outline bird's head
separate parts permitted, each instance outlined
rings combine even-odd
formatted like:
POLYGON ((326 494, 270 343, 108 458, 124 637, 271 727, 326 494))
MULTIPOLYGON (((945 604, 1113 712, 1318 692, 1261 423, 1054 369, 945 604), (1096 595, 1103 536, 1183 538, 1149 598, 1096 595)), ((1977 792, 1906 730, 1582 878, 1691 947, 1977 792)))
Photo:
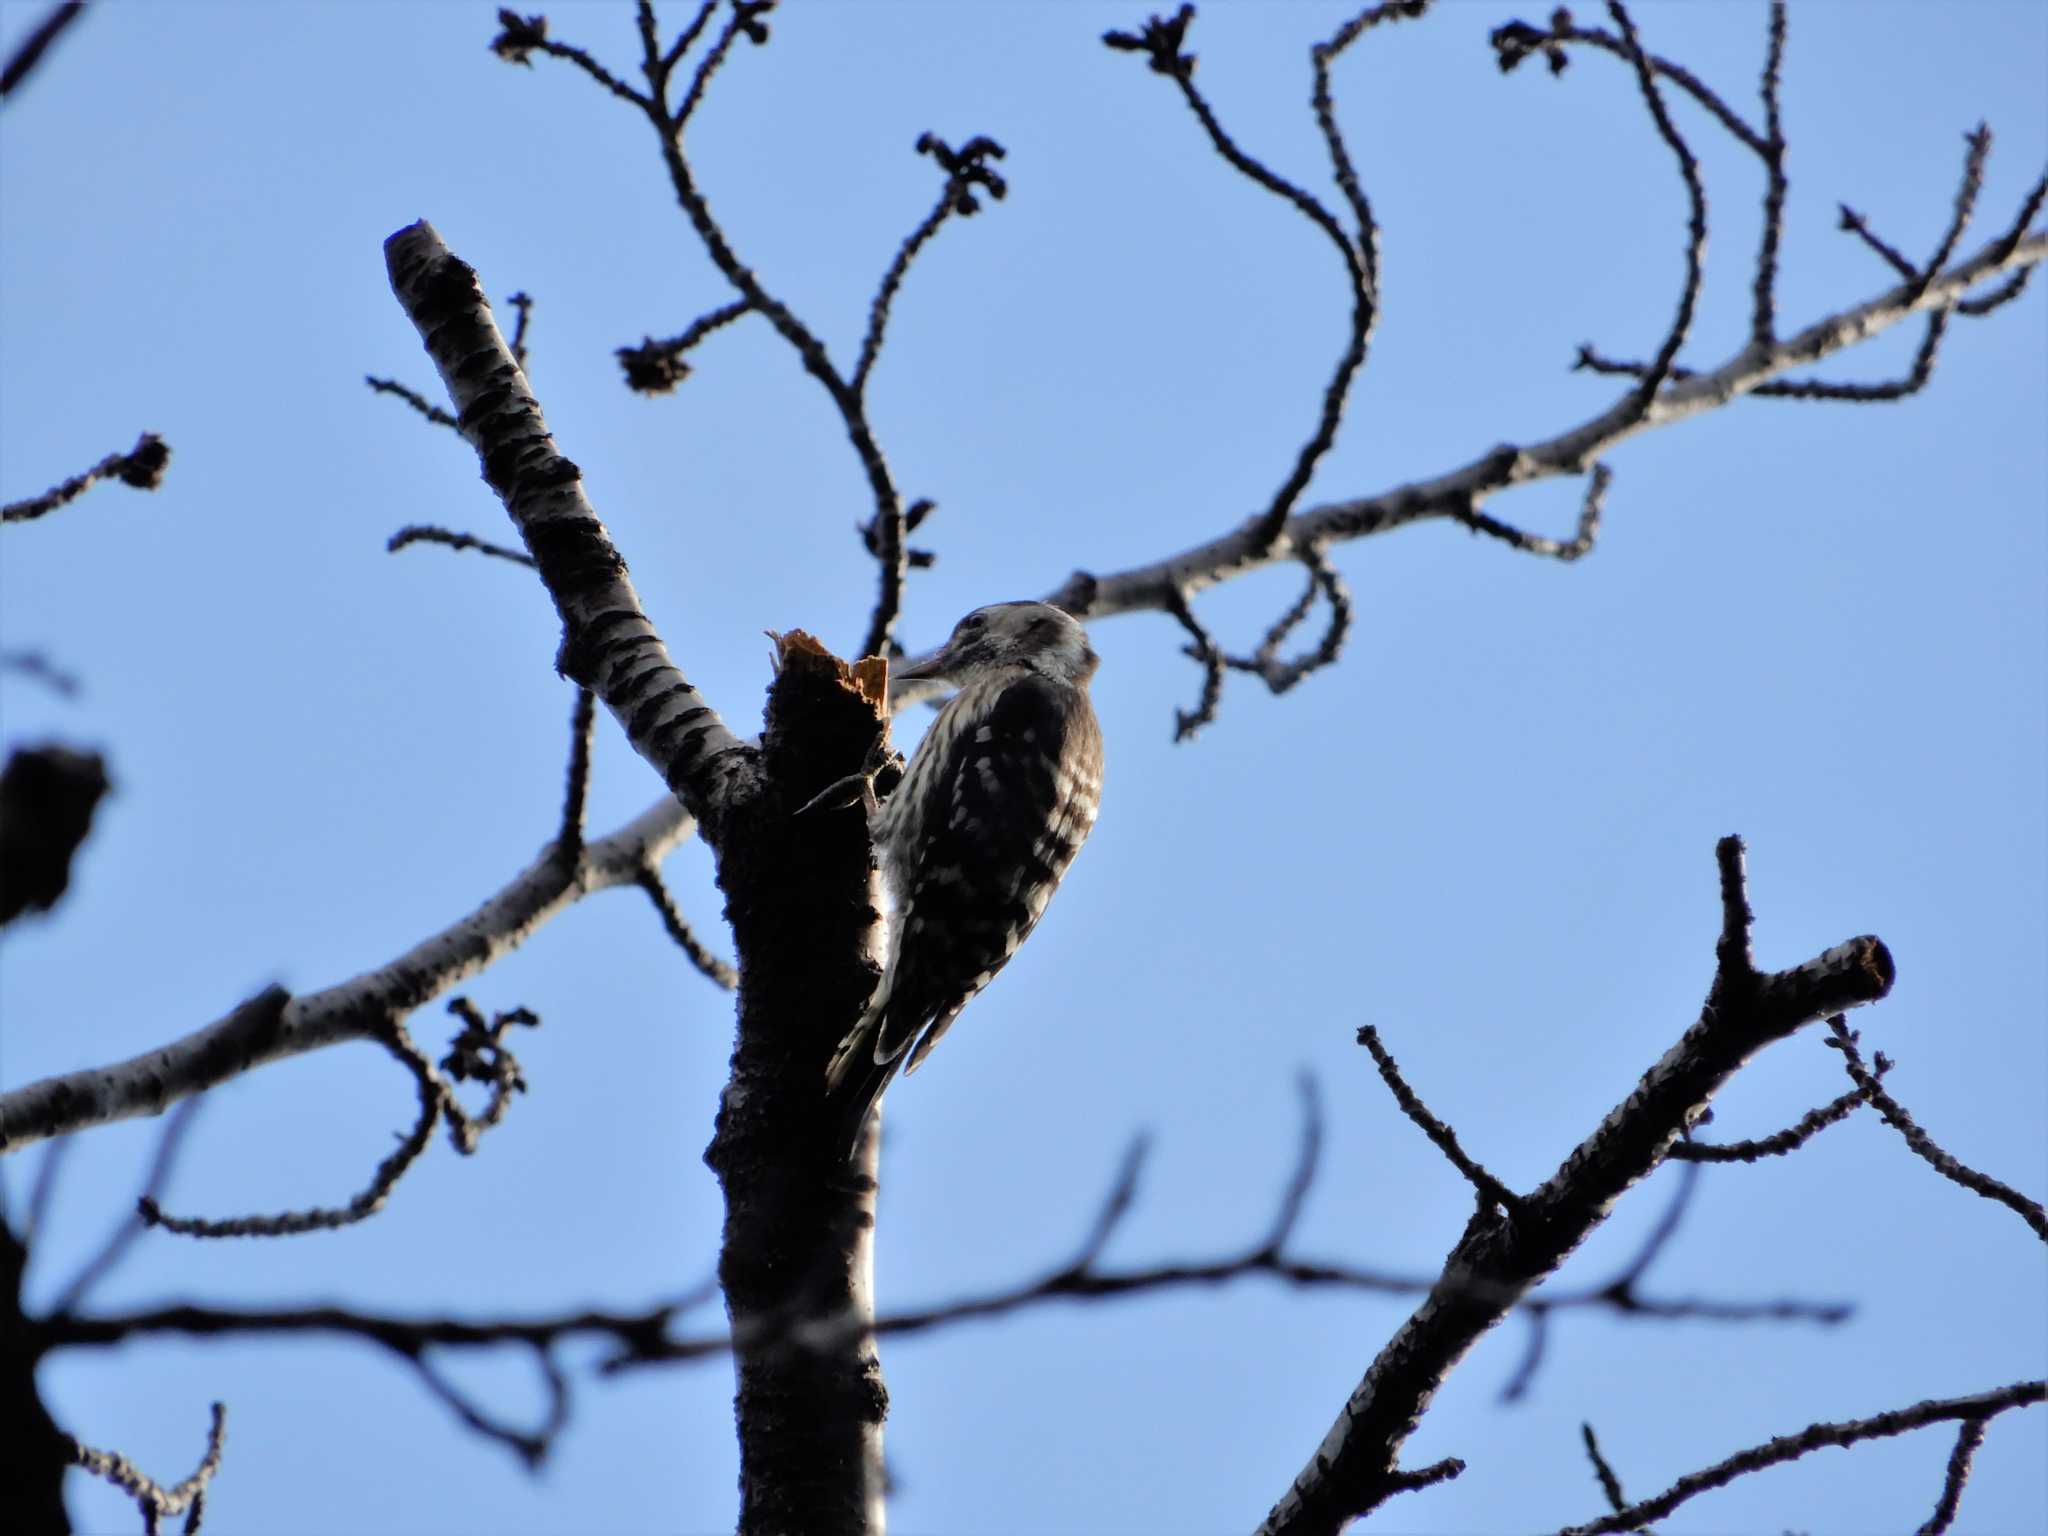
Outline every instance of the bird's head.
POLYGON ((1072 686, 1084 686, 1099 663, 1082 625, 1064 610, 1035 600, 994 604, 975 610, 959 621, 945 645, 937 652, 894 669, 896 681, 938 681, 962 687, 980 673, 1007 668, 1022 668, 1072 686))

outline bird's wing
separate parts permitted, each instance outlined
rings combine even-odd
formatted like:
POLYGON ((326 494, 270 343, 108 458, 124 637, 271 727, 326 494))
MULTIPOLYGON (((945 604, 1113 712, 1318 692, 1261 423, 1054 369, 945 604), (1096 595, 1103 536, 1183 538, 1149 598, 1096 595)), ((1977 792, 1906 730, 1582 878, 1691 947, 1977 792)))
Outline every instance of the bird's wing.
POLYGON ((896 966, 873 1048, 876 1061, 892 1060, 923 1033, 906 1065, 915 1068, 970 999, 999 971, 1030 932, 1093 822, 1100 769, 1100 737, 1084 694, 1077 712, 1067 690, 1030 673, 1004 686, 979 723, 956 733, 926 792, 935 798, 924 814, 925 831, 900 882, 904 897, 896 966))

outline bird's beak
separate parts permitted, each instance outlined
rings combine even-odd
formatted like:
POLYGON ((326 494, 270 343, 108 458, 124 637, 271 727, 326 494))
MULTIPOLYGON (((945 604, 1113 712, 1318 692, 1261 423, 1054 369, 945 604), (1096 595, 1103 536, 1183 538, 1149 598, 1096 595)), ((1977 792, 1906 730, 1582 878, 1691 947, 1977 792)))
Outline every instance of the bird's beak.
POLYGON ((895 681, 938 681, 946 679, 949 669, 950 658, 948 650, 942 649, 922 657, 912 659, 893 665, 892 676, 895 681))

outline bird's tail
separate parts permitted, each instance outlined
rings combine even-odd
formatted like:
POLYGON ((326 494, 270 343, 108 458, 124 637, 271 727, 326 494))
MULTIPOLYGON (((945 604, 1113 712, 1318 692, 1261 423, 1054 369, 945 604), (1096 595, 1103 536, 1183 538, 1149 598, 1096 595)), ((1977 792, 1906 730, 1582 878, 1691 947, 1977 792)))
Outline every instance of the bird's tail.
POLYGON ((827 1068, 825 1097, 832 1135, 847 1147, 849 1159, 857 1152, 866 1126, 879 1099, 903 1062, 902 1051, 885 1061, 876 1061, 876 1047, 881 1035, 882 1011, 871 1005, 860 1021, 841 1043, 827 1068))
POLYGON ((886 1062, 874 1063, 870 1055, 861 1062, 857 1070, 847 1073, 828 1095, 832 1124, 832 1133, 845 1148, 849 1160, 858 1154, 867 1126, 880 1099, 902 1064, 901 1055, 886 1062))

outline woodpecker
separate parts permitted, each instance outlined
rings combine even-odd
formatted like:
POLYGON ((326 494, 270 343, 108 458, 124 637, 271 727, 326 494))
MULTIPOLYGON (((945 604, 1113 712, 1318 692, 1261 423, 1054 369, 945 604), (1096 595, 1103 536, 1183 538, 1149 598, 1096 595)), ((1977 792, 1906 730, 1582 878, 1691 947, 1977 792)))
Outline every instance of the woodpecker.
POLYGON ((1099 662, 1080 623, 1058 607, 1025 600, 982 607, 962 618, 939 653, 896 672, 898 680, 938 680, 958 686, 915 751, 900 782, 870 820, 888 909, 885 970, 860 1019, 838 1048, 827 1072, 827 1100, 843 1113, 855 1148, 874 1105, 899 1069, 914 1071, 968 1003, 1009 960, 1034 927, 1097 818, 1102 776, 1102 739, 1086 688, 1099 662))

